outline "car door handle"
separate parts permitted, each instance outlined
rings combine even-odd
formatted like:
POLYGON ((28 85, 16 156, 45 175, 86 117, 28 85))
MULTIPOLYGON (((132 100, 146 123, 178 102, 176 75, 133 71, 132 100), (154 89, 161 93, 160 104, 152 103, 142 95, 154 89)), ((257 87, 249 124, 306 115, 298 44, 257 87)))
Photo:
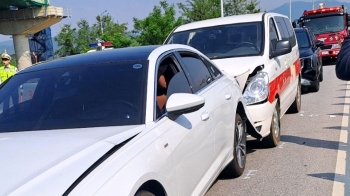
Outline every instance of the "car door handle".
POLYGON ((211 114, 207 111, 206 110, 203 114, 202 112, 201 119, 203 121, 205 121, 209 119, 210 115, 211 114))
POLYGON ((227 100, 231 99, 232 95, 231 93, 226 93, 225 96, 226 101, 227 100))

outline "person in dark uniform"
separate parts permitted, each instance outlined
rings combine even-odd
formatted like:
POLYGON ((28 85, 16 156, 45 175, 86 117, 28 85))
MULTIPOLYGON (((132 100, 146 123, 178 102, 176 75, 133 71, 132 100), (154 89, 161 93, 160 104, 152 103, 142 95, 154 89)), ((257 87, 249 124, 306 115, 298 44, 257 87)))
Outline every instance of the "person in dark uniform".
POLYGON ((335 69, 336 75, 338 79, 346 81, 350 81, 350 35, 344 39, 344 40, 340 38, 338 41, 338 43, 341 47, 340 51, 337 58, 335 69))

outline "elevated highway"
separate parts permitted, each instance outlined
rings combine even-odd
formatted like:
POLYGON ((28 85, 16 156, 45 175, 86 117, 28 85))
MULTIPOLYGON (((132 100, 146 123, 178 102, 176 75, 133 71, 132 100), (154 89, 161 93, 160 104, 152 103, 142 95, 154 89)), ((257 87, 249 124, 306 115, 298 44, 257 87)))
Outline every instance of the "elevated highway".
POLYGON ((11 35, 13 38, 14 48, 19 70, 23 69, 31 65, 30 47, 29 46, 28 35, 36 33, 59 22, 68 16, 67 12, 61 7, 51 6, 48 0, 0 0, 0 34, 7 35, 11 35))

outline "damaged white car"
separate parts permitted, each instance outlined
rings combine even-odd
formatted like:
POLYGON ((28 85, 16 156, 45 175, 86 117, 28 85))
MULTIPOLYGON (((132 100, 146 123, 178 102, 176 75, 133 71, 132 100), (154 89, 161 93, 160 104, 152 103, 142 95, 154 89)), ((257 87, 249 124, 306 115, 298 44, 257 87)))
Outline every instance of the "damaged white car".
POLYGON ((169 195, 204 195, 220 173, 234 178, 243 174, 246 162, 246 132, 258 138, 262 137, 253 126, 246 108, 242 94, 236 81, 230 79, 217 68, 210 60, 197 50, 185 45, 166 45, 164 46, 145 46, 108 50, 71 56, 32 66, 21 71, 0 86, 0 182, 1 186, 0 195, 61 195, 99 195, 103 196, 152 195, 162 196, 169 195))

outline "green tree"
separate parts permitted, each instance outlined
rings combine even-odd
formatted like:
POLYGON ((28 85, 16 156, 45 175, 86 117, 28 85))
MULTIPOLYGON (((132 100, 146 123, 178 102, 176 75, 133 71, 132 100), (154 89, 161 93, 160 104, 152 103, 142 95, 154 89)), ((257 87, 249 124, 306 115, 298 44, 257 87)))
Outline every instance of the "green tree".
POLYGON ((224 8, 225 12, 225 16, 238 15, 242 14, 255 13, 261 12, 260 8, 257 8, 257 6, 261 3, 256 0, 225 0, 224 3, 225 4, 224 8))
POLYGON ((78 53, 86 52, 89 50, 90 50, 89 44, 93 42, 95 39, 95 38, 87 20, 83 19, 81 19, 77 24, 78 28, 77 33, 75 37, 76 37, 74 41, 76 46, 76 50, 80 52, 78 53))
MULTIPOLYGON (((178 3, 178 6, 181 11, 182 15, 187 23, 204 20, 206 19, 217 18, 221 16, 221 0, 186 0, 186 4, 178 3)), ((260 9, 256 9, 259 4, 258 0, 224 0, 224 16, 236 15, 240 14, 255 13, 260 12, 260 9)))
POLYGON ((207 19, 216 18, 221 16, 221 5, 220 0, 186 0, 186 4, 180 3, 177 4, 179 8, 180 9, 186 23, 194 22, 195 21, 199 21, 207 19))
POLYGON ((183 20, 181 16, 177 18, 176 17, 175 7, 174 4, 170 5, 169 5, 166 0, 160 2, 160 6, 154 6, 153 11, 146 18, 142 20, 133 17, 134 27, 133 34, 136 35, 135 38, 137 42, 141 45, 151 45, 162 44, 170 32, 176 27, 183 24, 183 20))
POLYGON ((78 54, 79 52, 75 46, 74 42, 76 33, 76 28, 72 28, 70 24, 65 24, 62 28, 58 35, 54 38, 60 48, 59 49, 55 51, 55 55, 60 56, 60 57, 78 54))

